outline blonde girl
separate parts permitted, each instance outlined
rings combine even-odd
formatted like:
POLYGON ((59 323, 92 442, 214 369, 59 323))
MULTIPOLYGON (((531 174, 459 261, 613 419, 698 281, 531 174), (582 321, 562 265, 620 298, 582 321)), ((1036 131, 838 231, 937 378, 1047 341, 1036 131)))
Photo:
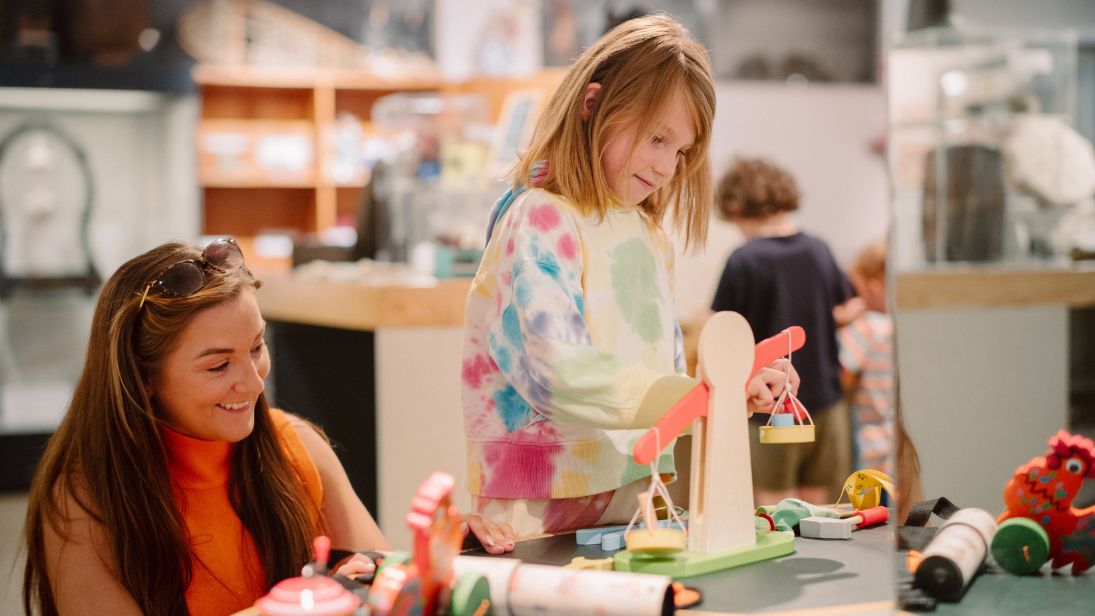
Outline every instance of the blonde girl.
MULTIPOLYGON (((650 468, 633 463, 630 454, 632 443, 696 382, 685 375, 681 333, 675 317, 672 290, 674 251, 660 221, 669 211, 691 247, 703 245, 713 193, 707 154, 716 99, 707 54, 677 22, 663 15, 628 21, 612 30, 579 58, 544 110, 534 142, 517 167, 514 185, 497 203, 490 219, 488 246, 466 303, 462 390, 467 446, 467 487, 481 516, 499 524, 509 524, 517 536, 629 520, 650 468)), ((781 364, 765 370, 750 383, 750 410, 769 408, 785 377, 781 364)), ((657 462, 660 474, 674 474, 671 445, 657 462)))

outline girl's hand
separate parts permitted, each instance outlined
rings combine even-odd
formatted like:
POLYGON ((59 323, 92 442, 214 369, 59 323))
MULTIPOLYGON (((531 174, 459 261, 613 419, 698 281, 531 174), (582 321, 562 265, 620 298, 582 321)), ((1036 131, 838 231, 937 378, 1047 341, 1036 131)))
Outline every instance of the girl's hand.
POLYGON ((343 564, 336 569, 336 573, 343 575, 354 580, 359 575, 375 572, 376 568, 375 564, 369 557, 362 554, 355 554, 350 558, 345 560, 343 564))
POLYGON ((488 553, 499 554, 513 550, 515 543, 513 528, 507 524, 497 524, 475 512, 470 512, 464 515, 469 529, 478 539, 488 553))
POLYGON ((748 383, 747 392, 747 409, 749 417, 755 412, 770 413, 774 411, 774 404, 783 393, 789 373, 791 393, 797 395, 800 379, 797 372, 787 359, 779 359, 758 371, 748 383))

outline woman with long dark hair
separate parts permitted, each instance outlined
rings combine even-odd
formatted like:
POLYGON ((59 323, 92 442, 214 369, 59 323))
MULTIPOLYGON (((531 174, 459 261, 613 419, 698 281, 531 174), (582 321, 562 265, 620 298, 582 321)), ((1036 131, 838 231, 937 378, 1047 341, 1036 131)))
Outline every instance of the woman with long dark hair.
MULTIPOLYGON (((58 615, 227 615, 249 606, 279 580, 296 575, 309 559, 312 537, 326 533, 337 547, 387 550, 388 544, 353 489, 326 439, 308 422, 269 407, 262 388, 271 363, 263 338, 265 326, 253 294, 261 283, 252 277, 234 240, 218 240, 203 250, 183 244, 167 244, 126 262, 103 287, 95 311, 86 363, 68 412, 48 446, 33 483, 25 527, 27 558, 23 597, 26 614, 58 615)), ((503 529, 474 520, 473 531, 505 540, 503 529)), ((343 568, 344 573, 366 572, 374 566, 363 557, 343 568)))

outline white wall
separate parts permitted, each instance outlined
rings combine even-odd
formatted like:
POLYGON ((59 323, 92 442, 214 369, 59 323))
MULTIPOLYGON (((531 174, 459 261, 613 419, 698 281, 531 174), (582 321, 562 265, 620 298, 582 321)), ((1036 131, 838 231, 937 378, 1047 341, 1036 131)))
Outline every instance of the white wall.
MULTIPOLYGON (((22 125, 47 123, 70 135, 84 149, 95 186, 88 234, 94 265, 104 280, 127 260, 171 239, 194 240, 199 235, 201 218, 193 138, 199 110, 196 97, 129 91, 0 88, 0 138, 22 125)), ((82 367, 96 297, 74 290, 66 292, 22 293, 0 304, 0 430, 52 429, 63 415, 82 367)))
POLYGON ((30 121, 51 123, 72 136, 85 150, 93 177, 95 190, 90 229, 91 247, 96 266, 104 279, 126 260, 170 239, 196 239, 200 232, 200 199, 193 142, 199 109, 196 97, 137 92, 0 88, 0 136, 30 121))
POLYGON ((986 309, 941 309, 898 312, 896 320, 903 417, 920 459, 922 488, 926 500, 944 496, 960 507, 978 507, 995 514, 1003 509, 1003 489, 1016 467, 1045 452, 1047 439, 1067 425, 1068 393, 1068 312, 1064 305, 986 309))
MULTIPOLYGON (((736 156, 768 158, 794 175, 800 191, 800 210, 795 216, 802 229, 827 241, 840 264, 847 267, 865 245, 885 234, 889 213, 889 190, 884 160, 870 151, 872 141, 883 135, 886 129, 886 104, 881 86, 836 85, 788 87, 780 83, 719 83, 711 155, 716 182, 736 156)), ((676 297, 679 318, 686 321, 709 305, 727 257, 742 241, 734 225, 714 220, 705 250, 695 255, 678 255, 676 297)), ((682 248, 684 238, 678 237, 674 242, 682 248)))
POLYGON ((412 535, 406 523, 411 501, 419 486, 435 471, 449 472, 458 480, 452 499, 462 513, 471 510, 471 497, 465 488, 466 450, 461 399, 460 366, 464 329, 460 326, 445 327, 386 328, 377 331, 375 340, 378 508, 374 516, 393 549, 412 549, 412 535))

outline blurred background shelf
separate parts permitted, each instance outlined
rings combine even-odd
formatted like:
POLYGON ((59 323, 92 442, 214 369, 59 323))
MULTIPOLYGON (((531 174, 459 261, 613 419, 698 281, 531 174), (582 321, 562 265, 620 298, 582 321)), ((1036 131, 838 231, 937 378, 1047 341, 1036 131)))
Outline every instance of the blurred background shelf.
POLYGON ((360 71, 328 70, 306 71, 198 65, 191 72, 202 100, 198 134, 199 176, 203 194, 202 232, 207 235, 253 236, 267 228, 305 232, 321 231, 338 225, 340 210, 352 212, 365 181, 360 177, 340 184, 331 175, 331 163, 334 157, 333 126, 340 114, 348 113, 366 121, 377 98, 399 91, 437 91, 442 85, 441 78, 388 79, 360 71))

